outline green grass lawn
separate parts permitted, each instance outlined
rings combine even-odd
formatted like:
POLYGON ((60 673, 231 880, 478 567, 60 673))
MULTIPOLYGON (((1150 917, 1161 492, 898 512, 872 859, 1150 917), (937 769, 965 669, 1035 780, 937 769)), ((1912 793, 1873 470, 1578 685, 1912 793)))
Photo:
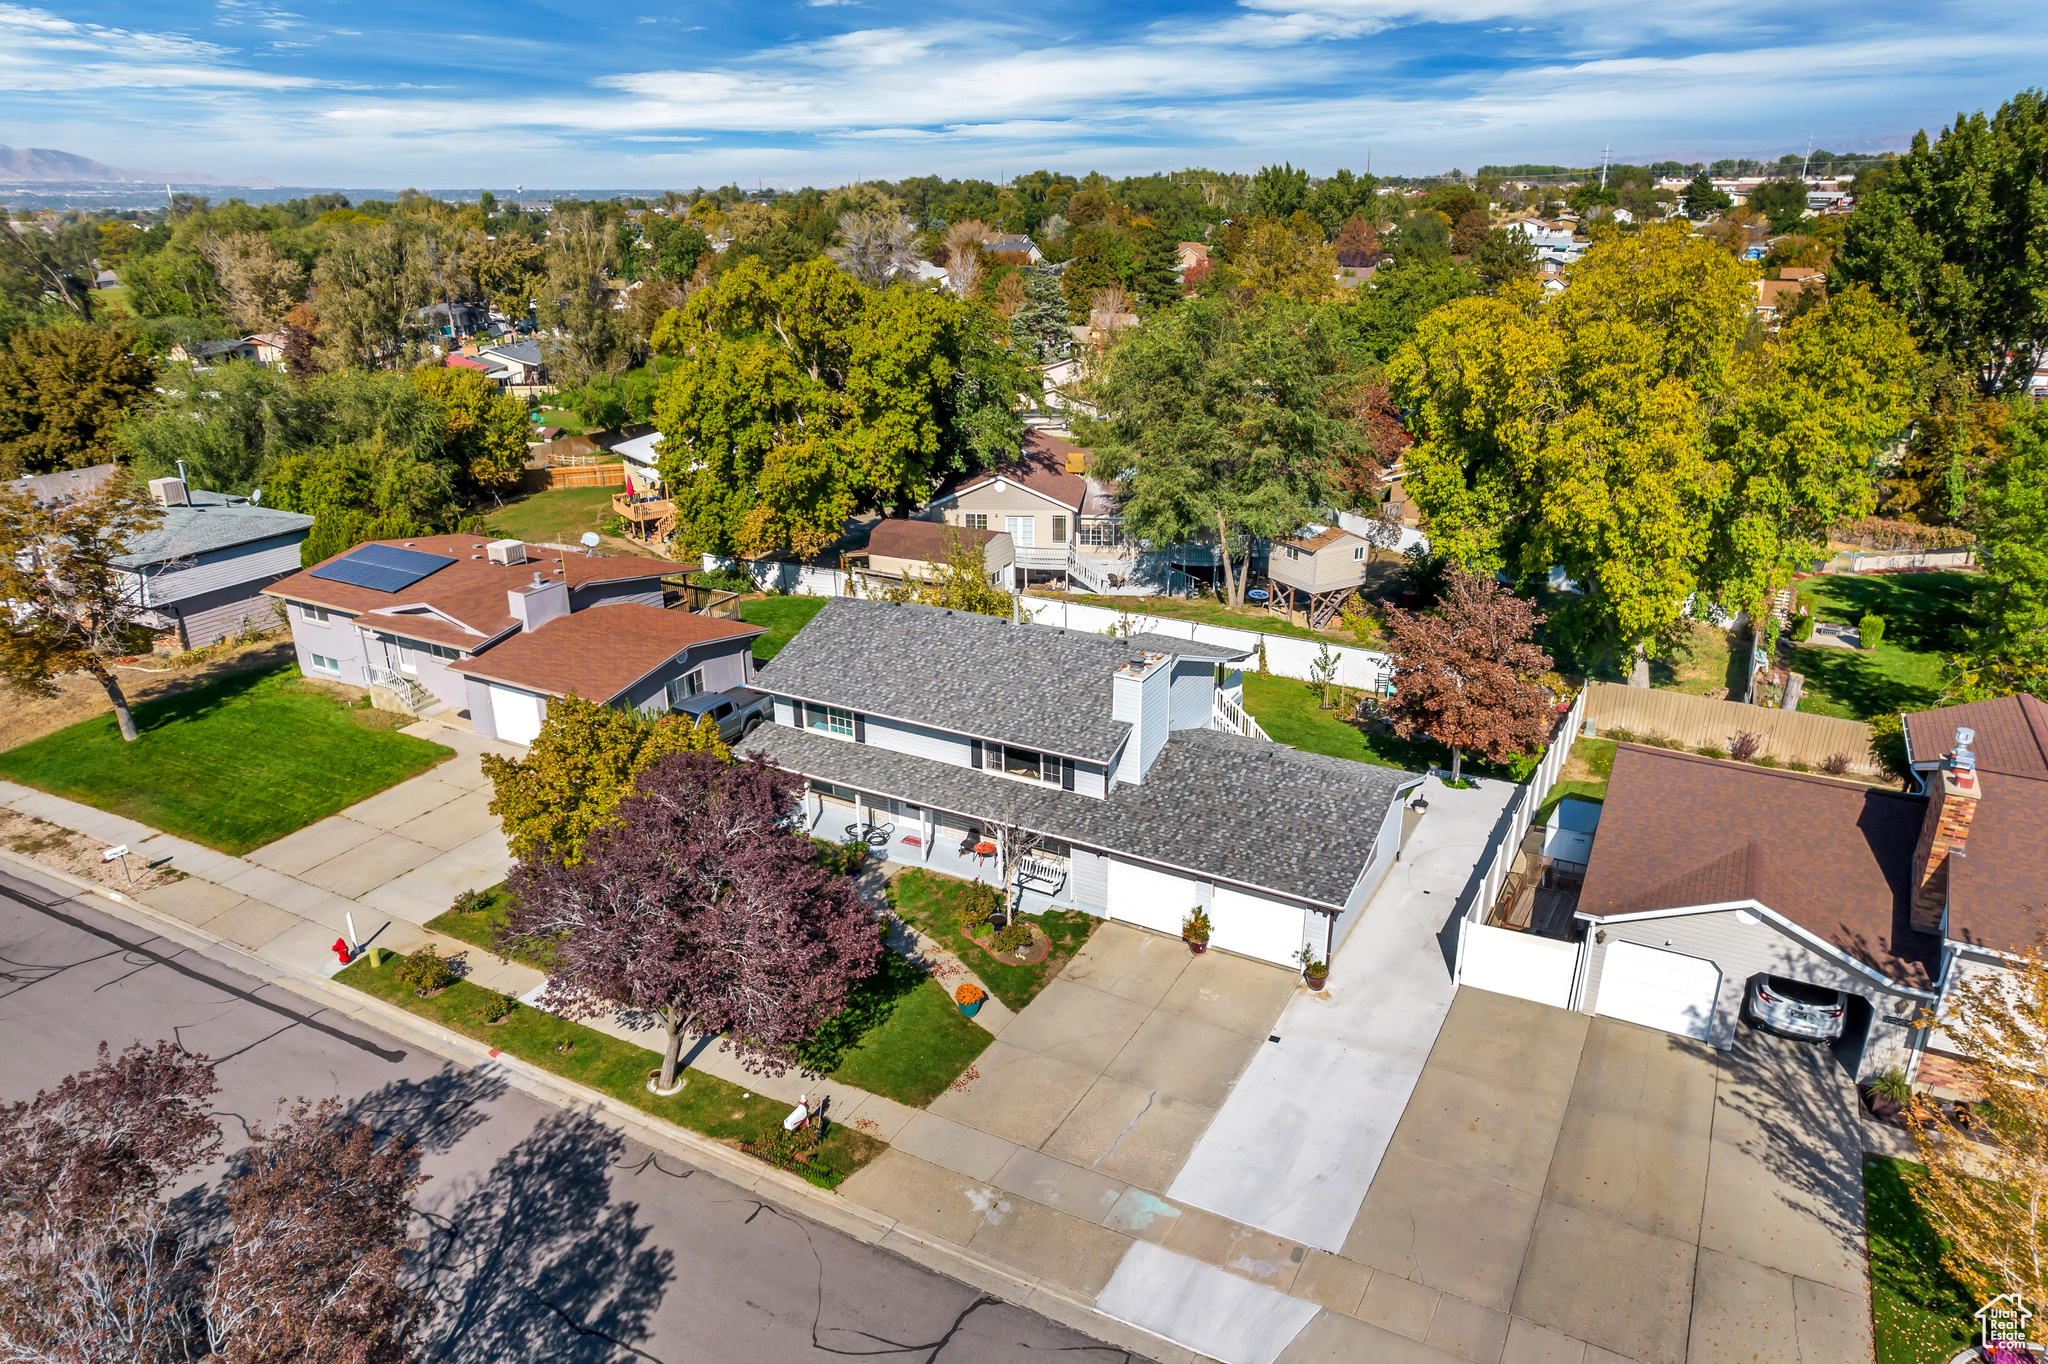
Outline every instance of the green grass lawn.
MULTIPOLYGON (((687 1083, 678 1095, 660 1098, 646 1088, 648 1072, 659 1065, 659 1057, 645 1048, 536 1009, 519 1007, 503 1025, 482 1023, 479 1011, 493 992, 462 981, 431 999, 420 999, 395 978, 395 963, 374 967, 366 956, 338 973, 336 980, 480 1041, 552 1073, 599 1090, 652 1115, 725 1143, 765 1142, 777 1133, 788 1107, 701 1071, 690 1070, 687 1083)), ((829 1130, 806 1177, 829 1189, 879 1154, 886 1144, 835 1123, 829 1130)))
POLYGON ((1945 657, 1961 648, 1961 632, 1970 620, 1970 601, 1976 575, 1950 573, 1890 575, 1827 575, 1808 579, 1798 585, 1798 597, 1821 620, 1856 625, 1864 614, 1874 613, 1886 619, 1885 637, 1873 652, 1803 644, 1792 647, 1792 668, 1806 676, 1800 711, 1868 721, 1886 715, 1938 705, 1945 657))
POLYGON ((611 515, 611 497, 620 487, 597 487, 589 488, 560 488, 526 495, 486 514, 492 529, 531 543, 579 544, 582 533, 598 530, 602 520, 611 515))
POLYGON ((1552 811, 1561 800, 1572 797, 1603 801, 1612 770, 1616 746, 1616 741, 1582 738, 1575 740, 1561 775, 1533 817, 1533 824, 1545 826, 1552 811))
POLYGON ((332 690, 302 679, 295 664, 280 669, 246 674, 189 693, 135 708, 140 739, 124 744, 111 714, 78 724, 0 754, 0 776, 111 812, 235 855, 260 847, 442 762, 453 754, 441 745, 390 731, 384 714, 350 708, 332 690))
POLYGON ((1872 1312, 1877 1364, 1944 1364, 1976 1340, 1974 1314, 1980 1304, 1939 1265, 1944 1243, 1913 1202, 1910 1183, 1923 1168, 1912 1162, 1865 1155, 1864 1182, 1872 1312))
POLYGON ((1320 632, 1309 629, 1261 607, 1232 608, 1213 597, 1142 597, 1073 594, 1031 593, 1139 616, 1170 618, 1290 637, 1346 644, 1355 642, 1350 632, 1334 628, 1320 632))
POLYGON ((586 433, 586 426, 579 414, 568 410, 543 406, 538 410, 541 420, 529 424, 536 430, 543 426, 560 428, 569 435, 581 435, 586 433))
MULTIPOLYGON (((881 971, 857 987, 840 1013, 827 1022, 802 1056, 807 1068, 914 1107, 922 1107, 943 1092, 990 1043, 992 1035, 960 1013, 946 991, 917 966, 892 952, 885 956, 881 971)), ((473 911, 448 910, 429 922, 425 927, 496 953, 492 933, 511 905, 510 893, 503 883, 488 890, 483 904, 473 911)), ((516 958, 545 971, 546 961, 528 956, 516 958)))
POLYGON ((1021 1010, 1051 981, 1084 943, 1100 921, 1080 910, 1046 912, 1033 919, 1051 940, 1051 950, 1043 962, 1027 966, 1004 964, 959 932, 963 893, 968 881, 913 867, 889 883, 890 905, 900 917, 956 954, 1011 1010, 1021 1010))
POLYGON ((767 662, 821 610, 829 598, 798 596, 770 596, 741 602, 741 619, 747 623, 767 627, 767 633, 754 640, 753 655, 758 662, 767 662))

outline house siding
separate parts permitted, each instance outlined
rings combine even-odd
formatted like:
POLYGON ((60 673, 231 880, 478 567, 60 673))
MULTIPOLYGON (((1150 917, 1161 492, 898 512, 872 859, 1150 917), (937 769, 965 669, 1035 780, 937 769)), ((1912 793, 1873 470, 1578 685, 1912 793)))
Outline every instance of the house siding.
MULTIPOLYGON (((1362 872, 1331 929, 1331 936, 1327 949, 1332 959, 1340 949, 1361 916, 1364 905, 1369 902, 1390 872, 1401 846, 1403 813, 1413 787, 1404 787, 1388 808, 1375 843, 1373 857, 1362 872)), ((1319 952, 1326 950, 1323 945, 1316 945, 1319 952)))
POLYGON ((1030 545, 1013 536, 1012 556, 1033 550, 1065 549, 1074 537, 1078 511, 1014 484, 998 489, 992 484, 964 494, 946 507, 943 513, 946 524, 963 525, 962 515, 969 513, 983 513, 989 517, 987 529, 1008 533, 1008 518, 1030 517, 1033 524, 1030 545), (1052 538, 1052 519, 1055 515, 1067 518, 1067 541, 1055 542, 1052 538))
POLYGON ((1213 663, 1197 660, 1177 659, 1172 666, 1170 697, 1170 725, 1172 729, 1206 729, 1210 726, 1215 688, 1213 663))
MULTIPOLYGON (((970 767, 971 744, 968 737, 893 719, 869 715, 866 720, 866 742, 872 746, 961 767, 970 767)), ((783 723, 780 706, 778 701, 778 721, 783 723)))
POLYGON ((775 724, 793 728, 798 727, 795 705, 789 698, 776 696, 773 703, 775 724))
POLYGON ((352 617, 338 612, 330 613, 328 621, 323 623, 307 618, 302 603, 292 602, 288 608, 289 624, 300 669, 306 676, 331 679, 366 687, 369 683, 363 642, 352 617), (316 667, 311 659, 314 653, 340 660, 340 673, 316 667))
POLYGON ((705 692, 721 692, 745 685, 749 677, 750 641, 718 641, 713 644, 693 646, 665 663, 627 689, 622 698, 627 707, 653 715, 670 711, 667 690, 670 681, 701 668, 705 692))
POLYGON ((218 593, 225 589, 251 583, 259 589, 301 569, 299 546, 308 533, 303 529, 252 543, 202 553, 190 559, 177 559, 165 565, 141 570, 145 605, 160 607, 218 593))
POLYGON ((1581 996, 1582 1012, 1596 1013, 1607 948, 1618 940, 1716 962, 1721 971, 1710 1041, 1721 1050, 1733 1046, 1744 995, 1752 978, 1759 974, 1776 974, 1859 995, 1871 1002, 1873 1018, 1858 1077, 1877 1074, 1890 1067, 1910 1071, 1918 1036, 1905 1024, 1919 1010, 1916 997, 1888 989, 1812 948, 1773 921, 1759 914, 1757 924, 1741 924, 1733 909, 1624 922, 1600 921, 1593 926, 1607 933, 1606 943, 1597 942, 1590 928, 1587 944, 1588 961, 1581 996))
POLYGON ((1108 855, 1091 849, 1076 846, 1072 849, 1070 873, 1075 903, 1082 907, 1099 911, 1106 910, 1108 903, 1108 855))
POLYGON ((182 640, 187 648, 203 647, 238 633, 252 625, 259 629, 271 629, 278 623, 274 599, 261 595, 261 589, 278 579, 274 577, 225 587, 217 591, 183 599, 163 609, 177 619, 182 640))

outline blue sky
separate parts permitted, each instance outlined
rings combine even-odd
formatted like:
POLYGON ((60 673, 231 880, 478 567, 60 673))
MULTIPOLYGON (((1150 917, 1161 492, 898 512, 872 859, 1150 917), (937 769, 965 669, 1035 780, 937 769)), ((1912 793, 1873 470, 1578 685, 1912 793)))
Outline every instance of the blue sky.
POLYGON ((2048 72, 2048 7, 2037 3, 1764 3, 1760 0, 1214 0, 1200 4, 1064 0, 996 6, 905 0, 625 0, 606 6, 470 0, 109 0, 87 6, 0 4, 0 144, 60 148, 123 166, 268 176, 284 184, 510 188, 832 183, 930 172, 991 177, 1042 167, 1127 173, 1194 165, 1246 170, 1282 157, 1321 173, 1345 167, 1420 173, 1492 162, 1591 162, 1610 141, 1618 159, 1773 154, 1815 142, 1839 150, 1888 148, 1965 110, 1992 107, 2048 72))

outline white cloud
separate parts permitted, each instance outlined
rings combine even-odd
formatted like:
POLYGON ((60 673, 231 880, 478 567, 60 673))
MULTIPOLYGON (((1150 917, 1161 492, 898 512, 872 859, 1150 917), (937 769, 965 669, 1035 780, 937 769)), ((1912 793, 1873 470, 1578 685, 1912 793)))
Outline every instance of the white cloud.
POLYGON ((307 87, 316 83, 304 77, 276 75, 239 65, 231 49, 175 33, 154 33, 71 21, 40 9, 0 3, 0 89, 11 91, 95 91, 125 89, 278 90, 307 87))

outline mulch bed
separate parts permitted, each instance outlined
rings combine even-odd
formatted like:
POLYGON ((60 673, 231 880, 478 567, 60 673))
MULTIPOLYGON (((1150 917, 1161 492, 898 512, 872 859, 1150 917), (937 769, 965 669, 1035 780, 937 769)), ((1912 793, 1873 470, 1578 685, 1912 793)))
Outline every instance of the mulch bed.
POLYGON ((961 935, 1003 964, 1018 966, 1034 965, 1045 960, 1051 949, 1050 937, 1036 925, 1030 925, 1031 941, 1026 947, 1014 952, 996 951, 992 945, 995 934, 991 931, 984 936, 978 936, 964 926, 960 930, 961 935))

